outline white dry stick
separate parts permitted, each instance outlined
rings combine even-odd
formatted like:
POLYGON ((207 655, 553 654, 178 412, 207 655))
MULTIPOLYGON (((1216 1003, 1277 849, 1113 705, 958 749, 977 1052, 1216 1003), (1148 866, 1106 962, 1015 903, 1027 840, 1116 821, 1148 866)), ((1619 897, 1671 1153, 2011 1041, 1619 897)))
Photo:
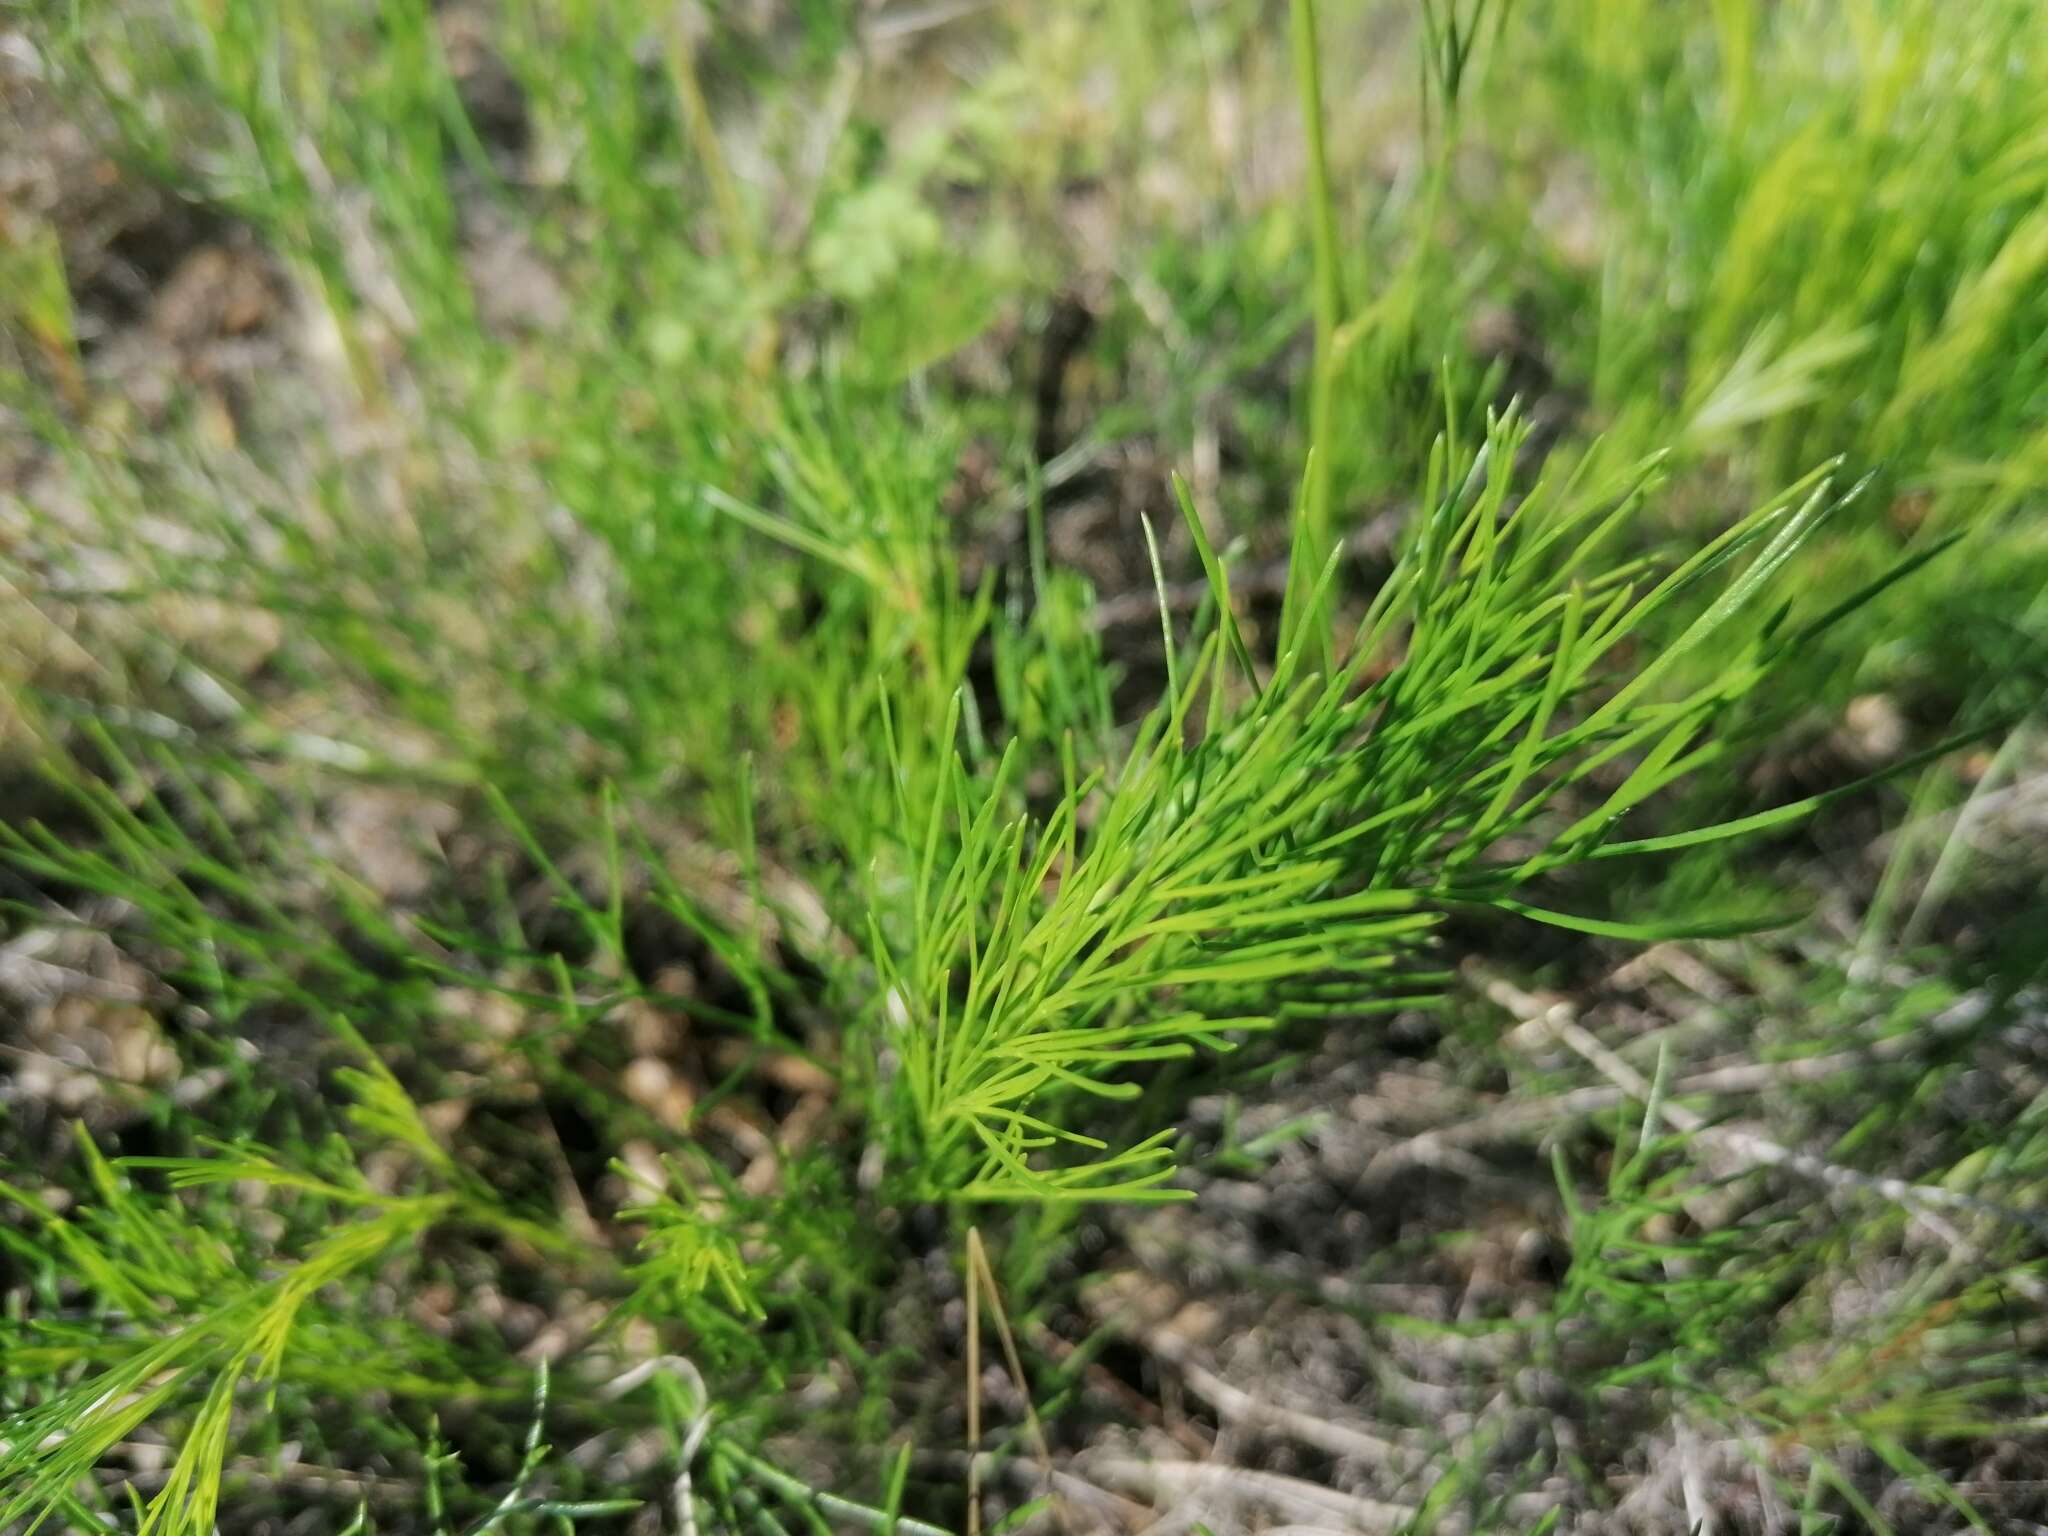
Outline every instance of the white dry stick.
POLYGON ((678 1460, 678 1471, 672 1487, 672 1505, 679 1536, 697 1536, 693 1489, 692 1466, 712 1421, 709 1393, 698 1369, 686 1356, 664 1355, 642 1360, 600 1388, 597 1395, 604 1401, 614 1401, 636 1389, 656 1373, 666 1371, 681 1377, 691 1392, 698 1410, 686 1429, 678 1460))
POLYGON ((1197 1492, 1233 1495, 1266 1506, 1288 1521, 1313 1524, 1340 1523, 1350 1530, 1374 1533, 1397 1531, 1411 1523, 1419 1513, 1414 1507, 1346 1494, 1292 1477, 1209 1462, 1159 1462, 1118 1456, 1088 1462, 1089 1479, 1109 1486, 1141 1493, 1155 1500, 1183 1498, 1197 1492))
POLYGON ((678 1457, 678 1473, 673 1486, 672 1497, 679 1536, 697 1536, 692 1475, 692 1465, 710 1425, 711 1414, 708 1405, 691 1421, 678 1457))
MULTIPOLYGON (((1473 1176, 1489 1171, 1464 1149, 1537 1131, 1613 1109, 1630 1098, 1631 1092, 1613 1084, 1593 1084, 1537 1099, 1499 1102, 1474 1117, 1420 1132, 1382 1149, 1373 1157, 1366 1175, 1376 1181, 1416 1164, 1473 1176)), ((1867 1048, 1776 1062, 1741 1061, 1703 1069, 1674 1080, 1667 1090, 1671 1097, 1750 1093, 1790 1083, 1826 1081, 1869 1064, 1891 1060, 1906 1053, 1926 1036, 1903 1034, 1876 1041, 1867 1048)), ((1487 995, 1524 1021, 1524 1026, 1540 1032, 1550 1011, 1525 993, 1498 981, 1488 984, 1487 995)), ((1982 1017, 1984 1002, 1973 994, 1925 1023, 1925 1030, 1938 1036, 1951 1034, 1982 1017)))
MULTIPOLYGON (((1325 1528, 1334 1525, 1353 1533, 1388 1533, 1411 1528, 1421 1512, 1415 1507, 1341 1492, 1289 1476, 1213 1462, 1152 1461, 1133 1457, 1108 1457, 1089 1461, 1089 1477, 1095 1482, 1136 1492, 1158 1501, 1203 1492, 1221 1493, 1266 1507, 1285 1523, 1325 1528)), ((1550 1495, 1530 1494, 1509 1498, 1505 1514, 1514 1522, 1537 1523, 1556 1506, 1550 1495)))
POLYGON ((1701 1466, 1699 1440, 1682 1416, 1674 1421, 1676 1445, 1681 1471, 1681 1486, 1690 1536, 1716 1536, 1716 1526, 1706 1496, 1705 1481, 1701 1466))
MULTIPOLYGON (((1859 1172, 1783 1146, 1755 1133, 1713 1124, 1680 1104, 1665 1102, 1662 1115, 1677 1130, 1722 1148, 1748 1167, 1778 1167, 1837 1189, 1872 1193, 1901 1206, 1915 1222, 1961 1256, 1975 1256, 1977 1249, 1936 1208, 1975 1212, 2035 1226, 2030 1213, 2011 1212, 1954 1191, 1859 1172)), ((1577 1021, 1576 1012, 1567 1001, 1545 1006, 1509 983, 1496 979, 1486 984, 1486 995, 1525 1021, 1542 1025, 1637 1101, 1649 1102, 1651 1084, 1634 1068, 1577 1021)), ((2048 1287, 2027 1273, 2015 1272, 2007 1278, 2014 1288, 2039 1305, 2048 1305, 2048 1287)))
POLYGON ((1256 1398, 1190 1359, 1182 1342, 1157 1329, 1144 1340, 1151 1352, 1177 1366, 1190 1389, 1212 1405, 1225 1420, 1244 1428, 1279 1434, 1338 1457, 1348 1457, 1406 1472, 1416 1461, 1410 1449, 1363 1429, 1256 1398))

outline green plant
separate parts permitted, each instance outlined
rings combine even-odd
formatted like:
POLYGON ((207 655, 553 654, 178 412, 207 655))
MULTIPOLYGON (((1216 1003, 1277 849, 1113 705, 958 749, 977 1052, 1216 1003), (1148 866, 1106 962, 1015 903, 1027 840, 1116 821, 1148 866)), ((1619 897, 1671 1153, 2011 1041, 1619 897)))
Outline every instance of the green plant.
MULTIPOLYGON (((0 983, 79 1123, 24 1094, 0 1105, 0 1523, 195 1534, 339 1498, 333 1529, 556 1530, 657 1503, 684 1529, 936 1531, 988 1469, 950 1458, 963 1427, 950 1267, 973 1228, 966 1424, 980 1429, 977 1295, 1002 1281, 1017 1420, 1093 1413, 1104 1335, 1075 1320, 1073 1271, 1215 1172, 1271 1180, 1349 1118, 1319 1106, 1202 1154, 1199 1105, 1417 1034, 1474 948, 1568 976, 1623 947, 1770 927, 1815 883, 1866 929, 1856 968, 1773 951, 1741 985, 1797 975, 1787 1060, 1854 1032, 1832 1010, 1930 936, 1975 953, 1971 827, 2038 772, 2030 730, 1990 758, 1920 891, 1929 832, 1903 837, 1877 895, 1809 858, 1896 820, 1877 784, 1926 764, 1921 812, 1952 802, 1959 755, 1933 718, 1856 768, 1746 780, 1783 726, 1940 657, 1958 592, 1995 595, 1930 716, 2030 703, 2034 589, 2036 104, 2010 79, 1974 99, 1991 48, 2033 58, 2009 0, 1980 0, 1993 42, 1941 46, 1927 7, 1865 8, 1836 52, 1821 7, 1729 4, 1668 28, 1637 4, 1421 6, 1421 94, 1379 110, 1422 128, 1384 176, 1371 75, 1390 55, 1380 14, 1296 3, 1285 34, 1256 5, 1073 5, 1046 20, 792 7, 773 24, 634 6, 162 7, 126 1, 37 18, 38 57, 111 155, 271 259, 295 309, 254 382, 188 368, 156 416, 51 228, 20 243, 1 398, 36 450, 3 524, 9 713, 41 778, 0 821, 0 983), (1610 253, 1595 277, 1530 236, 1531 185, 1582 152, 1602 187, 1610 253), (1300 119, 1308 197, 1265 202, 1229 122, 1300 119), (1473 309, 1528 305, 1557 373, 1474 338, 1473 309), (1031 328, 1070 285, 1101 323, 1072 359, 1031 328), (126 1028, 172 1065, 128 1074, 75 1059, 126 1028), (1191 193, 1101 198, 1160 165, 1191 193), (1856 151, 1841 198, 1815 196, 1840 138, 1856 151), (494 69, 519 122, 489 120, 494 69)), ((1782 1197, 1700 1230, 1716 1128, 1653 1107, 1598 1176, 1559 1146, 1570 1263, 1546 1300, 1488 1328, 1594 1391, 1744 1439, 1808 1523, 1874 1508, 1859 1455, 1930 1491, 2037 1379, 1999 1288, 2030 1283, 2022 1220, 1945 1266, 1904 1250, 1884 1307, 1830 1342, 1828 1305, 1905 1216, 1782 1197)), ((1864 1194, 1889 1155, 1999 1215, 2032 1200, 2038 1125, 1951 1124, 1932 1097, 1959 1069, 1935 1031, 1870 1106, 1800 1105, 1864 1194)), ((1467 1503, 1472 1526, 1522 1528, 1538 1458, 1501 1475, 1485 1421, 1397 1456, 1419 1530, 1467 1503)), ((1471 1102, 1558 1071, 1466 1024, 1426 1065, 1471 1102)), ((1997 935, 2022 960, 2039 887, 2020 837, 1997 935)), ((1589 1508, 1612 1490, 1556 1453, 1589 1508)))

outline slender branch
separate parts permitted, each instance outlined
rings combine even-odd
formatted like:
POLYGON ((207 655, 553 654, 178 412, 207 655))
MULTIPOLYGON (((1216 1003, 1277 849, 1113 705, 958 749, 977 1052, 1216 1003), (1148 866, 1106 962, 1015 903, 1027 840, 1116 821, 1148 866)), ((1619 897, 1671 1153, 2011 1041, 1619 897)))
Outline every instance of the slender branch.
POLYGON ((1300 606, 1311 601, 1315 578, 1331 545, 1332 453, 1337 334, 1344 313, 1337 250, 1335 210, 1325 143, 1318 32, 1314 0, 1292 0, 1293 56, 1308 157, 1309 197, 1313 247, 1314 356, 1310 383, 1308 460, 1301 508, 1303 558, 1296 560, 1286 608, 1308 626, 1314 651, 1328 664, 1329 627, 1321 613, 1299 614, 1300 606))
POLYGON ((714 1443, 709 1454, 763 1484, 793 1505, 854 1524, 873 1532, 895 1531, 900 1536, 955 1536, 944 1528, 903 1515, 875 1509, 808 1486, 734 1444, 722 1440, 714 1443))

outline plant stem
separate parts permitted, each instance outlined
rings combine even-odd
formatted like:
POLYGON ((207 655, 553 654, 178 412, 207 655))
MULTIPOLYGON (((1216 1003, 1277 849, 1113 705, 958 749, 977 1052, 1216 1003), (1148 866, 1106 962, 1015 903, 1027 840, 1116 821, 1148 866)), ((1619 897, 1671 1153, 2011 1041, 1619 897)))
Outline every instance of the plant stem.
MULTIPOLYGON (((1297 92, 1306 139, 1313 252, 1314 355, 1310 382, 1308 462, 1302 504, 1307 560, 1298 562, 1290 580, 1289 607, 1310 601, 1316 574, 1331 547, 1332 454, 1331 435, 1336 367, 1336 333, 1342 320, 1343 304, 1337 260, 1335 210, 1326 155, 1315 0, 1292 0, 1292 30, 1297 92)), ((1305 614, 1318 653, 1328 661, 1329 625, 1324 613, 1305 614)))
POLYGON ((824 1515, 852 1523, 870 1531, 894 1530, 900 1536, 954 1536, 944 1528, 906 1516, 894 1515, 815 1489, 735 1445, 721 1442, 709 1453, 730 1462, 734 1470, 751 1477, 797 1507, 809 1507, 824 1515))

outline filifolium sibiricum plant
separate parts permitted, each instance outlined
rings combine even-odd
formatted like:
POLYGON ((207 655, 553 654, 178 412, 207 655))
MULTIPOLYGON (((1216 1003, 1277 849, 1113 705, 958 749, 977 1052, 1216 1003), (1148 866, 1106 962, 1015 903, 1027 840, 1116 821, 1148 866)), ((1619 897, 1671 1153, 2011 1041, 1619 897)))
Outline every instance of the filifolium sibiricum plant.
POLYGON ((1822 470, 1772 498, 1674 569, 1599 558, 1606 537, 1656 485, 1654 462, 1609 487, 1514 482, 1523 426, 1496 418, 1472 453, 1439 442, 1411 546, 1356 625, 1336 641, 1326 631, 1333 564, 1297 545, 1314 576, 1262 662, 1234 617, 1228 578, 1182 489, 1187 524, 1211 583, 1213 621, 1191 638, 1167 632, 1169 688, 1118 761, 1084 771, 1068 756, 1049 809, 1020 805, 1009 751, 979 781, 952 755, 913 781, 898 755, 900 838, 870 869, 874 1039, 893 1159, 917 1197, 975 1202, 1174 1198, 1170 1125, 1129 1146, 1108 1146, 1082 1129, 1096 1102, 1136 1097, 1149 1063, 1223 1051, 1296 1020, 1355 1019, 1410 1006, 1434 993, 1429 936, 1449 913, 1485 907, 1588 932, 1649 940, 1687 927, 1599 920, 1546 909, 1525 894, 1542 875, 1585 862, 1695 845, 1800 817, 1811 802, 1733 823, 1650 839, 1625 836, 1628 811, 1729 749, 1715 728, 1813 628, 1764 609, 1773 574, 1842 500, 1822 470), (1664 611, 1712 583, 1715 591, 1675 642, 1623 674, 1613 658, 1664 611), (1657 686, 1664 673, 1710 642, 1724 660, 1713 682, 1675 697, 1657 686))
MULTIPOLYGON (((106 1157, 80 1129, 78 1194, 67 1203, 25 1176, 0 1183, 15 1310, 0 1322, 0 1526, 207 1536, 237 1447, 311 1433, 360 1392, 435 1409, 527 1400, 526 1365, 454 1342, 391 1302, 469 1253, 564 1277, 629 1319, 663 1329, 690 1370, 618 1374, 604 1399, 668 1429, 707 1506, 757 1530, 776 1501, 875 1530, 928 1530, 900 1515, 902 1460, 877 1507, 813 1494, 758 1453, 787 1381, 838 1360, 876 1402, 888 1363, 864 1353, 897 1214, 920 1205, 983 1221, 998 1207, 1177 1199, 1173 1095, 1148 1092, 1169 1068, 1426 1004, 1444 987, 1433 937, 1451 915, 1489 913, 1631 940, 1712 927, 1573 914, 1551 877, 1592 861, 1655 855, 1796 820, 1818 799, 1695 830, 1643 834, 1631 813, 1735 749, 1744 700, 1870 589, 1821 614, 1795 614, 1776 580, 1792 555, 1852 496, 1824 466, 1745 513, 1679 561, 1642 558, 1628 536, 1660 482, 1654 457, 1618 474, 1590 454, 1557 474, 1532 463, 1524 420, 1449 402, 1396 560, 1375 590, 1351 591, 1332 531, 1329 439, 1347 430, 1337 354, 1372 333, 1348 332, 1317 129, 1314 424, 1278 622, 1256 627, 1185 486, 1174 507, 1208 594, 1190 623, 1175 619, 1156 542, 1164 690, 1135 721, 1117 717, 1079 576, 1052 568, 1034 519, 1026 577, 1006 602, 965 582, 939 492, 949 460, 892 395, 866 400, 811 381, 753 390, 721 434, 747 449, 695 487, 662 580, 728 562, 691 601, 801 582, 821 618, 741 654, 667 654, 669 609, 638 594, 647 647, 600 639, 609 665, 671 666, 708 680, 739 663, 804 706, 793 740, 756 727, 741 697, 679 719, 750 766, 725 785, 742 807, 733 862, 764 909, 761 842, 804 869, 817 900, 769 946, 751 921, 698 900, 607 795, 581 853, 595 880, 565 873, 505 793, 497 806, 582 942, 544 952, 510 920, 463 927, 385 913, 372 894, 306 856, 272 787, 237 763, 181 761, 176 736, 131 756, 107 732, 56 765, 80 831, 0 824, 0 855, 41 889, 107 899, 205 1026, 190 1044, 225 1086, 200 1132, 197 1107, 160 1106, 178 1154, 106 1157), (628 965, 624 892, 633 883, 737 982, 737 1004, 689 1003, 762 1051, 808 1050, 840 1121, 763 1189, 592 1086, 564 1057, 628 1003, 660 998, 628 965), (500 991, 531 1026, 492 1045, 519 1086, 573 1103, 615 1154, 628 1135, 675 1158, 666 1184, 632 1169, 636 1193, 609 1215, 499 1186, 497 1154, 420 1109, 408 1087, 450 1080, 432 1056, 446 987, 500 991), (287 1082, 233 1043, 286 1017, 311 1024, 341 1068, 287 1082), (142 1436, 167 1451, 152 1492, 108 1465, 142 1436), (824 1046, 788 1024, 807 1010, 831 1018, 824 1046), (991 657, 995 711, 969 672, 991 657)), ((573 1524, 610 1506, 532 1490, 539 1428, 512 1488, 466 1528, 573 1524)), ((362 601, 363 582, 322 589, 329 554, 281 541, 269 588, 299 595, 309 625, 362 601)), ((629 583, 655 521, 594 528, 629 583)), ((434 1440, 425 1456, 436 1530, 452 1455, 434 1440)), ((261 137, 281 109, 265 95, 247 130, 289 165, 296 150, 261 137)), ((1313 111, 1314 15, 1302 4, 1299 58, 1313 111)), ((235 546, 209 576, 242 580, 255 555, 235 546)), ((396 646, 361 667, 380 681, 397 675, 396 646)))
MULTIPOLYGON (((1674 568, 1602 557, 1609 536, 1657 486, 1655 462, 1603 487, 1517 474, 1526 429, 1510 414, 1467 451, 1446 434, 1432 459, 1412 540, 1360 617, 1336 630, 1335 560, 1297 539, 1304 580, 1263 656, 1235 614, 1228 570, 1180 493, 1213 601, 1184 635, 1162 614, 1166 692, 1110 760, 1083 764, 1080 733, 1060 738, 1056 788, 1035 808, 1019 786, 1019 743, 974 758, 960 743, 964 691, 957 688, 918 751, 898 737, 915 698, 875 694, 890 820, 875 833, 855 889, 865 921, 865 1004, 848 1031, 843 1071, 865 1089, 867 1180, 892 1205, 1175 1199, 1172 1123, 1108 1140, 1158 1063, 1242 1049, 1274 1030, 1344 1028, 1435 995, 1431 933, 1451 913, 1483 909, 1630 939, 1673 930, 1547 909, 1530 888, 1566 867, 1731 837, 1808 813, 1811 800, 1733 823, 1647 838, 1628 836, 1629 811, 1728 749, 1718 726, 1812 630, 1772 598, 1774 573, 1843 500, 1822 470, 1773 497, 1674 568), (1677 642, 1622 668, 1632 637, 1683 602, 1696 610, 1677 642), (1673 694, 1659 680, 1709 643, 1724 660, 1711 683, 1673 694)), ((520 1211, 455 1159, 322 988, 345 991, 357 973, 340 947, 283 959, 290 924, 217 855, 108 791, 93 801, 113 853, 83 855, 38 829, 7 834, 16 867, 133 898, 184 953, 311 1007, 354 1060, 336 1082, 350 1104, 332 1138, 294 1158, 241 1141, 187 1157, 103 1159, 84 1142, 93 1195, 70 1215, 12 1184, 0 1193, 30 1218, 30 1235, 3 1229, 54 1309, 8 1325, 11 1412, 0 1435, 0 1524, 41 1517, 118 1529, 78 1503, 81 1479, 143 1424, 173 1416, 184 1431, 168 1476, 133 1518, 139 1531, 210 1531, 239 1404, 286 1381, 305 1393, 369 1367, 382 1385, 434 1397, 461 1365, 415 1331, 350 1312, 347 1282, 450 1227, 493 1232, 547 1263, 588 1266, 587 1243, 520 1211), (229 1186, 270 1188, 292 1212, 283 1242, 224 1241, 229 1186), (413 1171, 404 1183, 366 1179, 362 1160, 397 1153, 413 1171), (207 893, 255 896, 244 918, 210 914, 207 893)), ((738 1341, 803 1271, 802 1238, 771 1230, 777 1212, 730 1189, 716 1202, 653 1190, 629 1213, 647 1232, 623 1305, 636 1315, 697 1316, 697 1337, 745 1370, 759 1365, 738 1341)), ((597 935, 615 932, 614 904, 576 902, 597 935)))

